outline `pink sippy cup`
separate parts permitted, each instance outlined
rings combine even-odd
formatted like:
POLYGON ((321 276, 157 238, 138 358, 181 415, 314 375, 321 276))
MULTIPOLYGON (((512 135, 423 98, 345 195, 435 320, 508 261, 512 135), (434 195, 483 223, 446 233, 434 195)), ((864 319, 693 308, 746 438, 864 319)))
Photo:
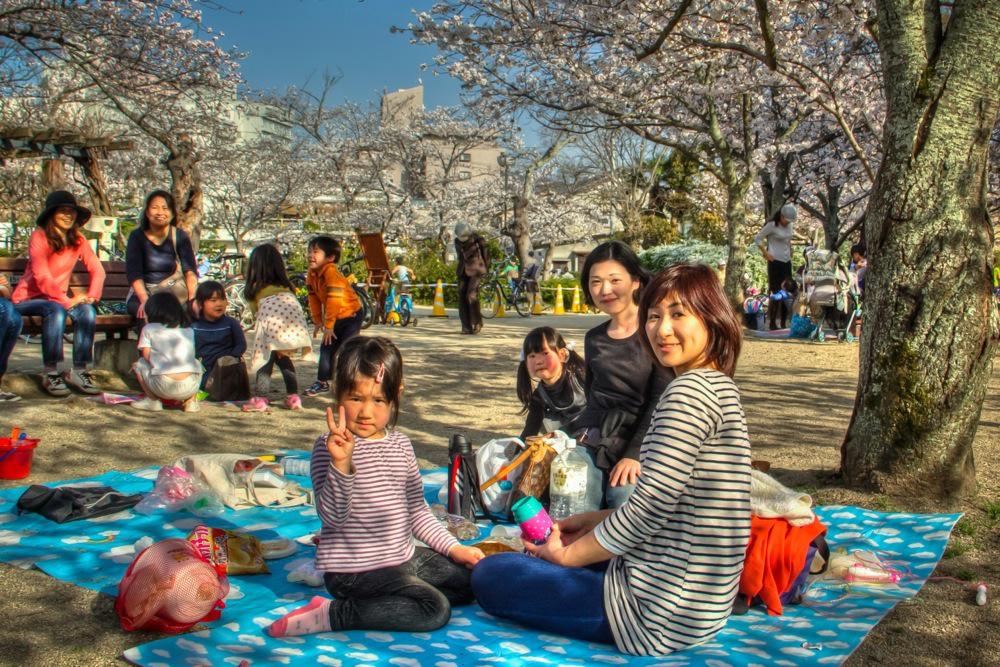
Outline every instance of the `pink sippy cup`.
POLYGON ((522 537, 536 544, 544 543, 551 531, 553 523, 549 515, 539 501, 532 496, 527 496, 515 502, 511 509, 515 520, 519 525, 522 531, 522 537))

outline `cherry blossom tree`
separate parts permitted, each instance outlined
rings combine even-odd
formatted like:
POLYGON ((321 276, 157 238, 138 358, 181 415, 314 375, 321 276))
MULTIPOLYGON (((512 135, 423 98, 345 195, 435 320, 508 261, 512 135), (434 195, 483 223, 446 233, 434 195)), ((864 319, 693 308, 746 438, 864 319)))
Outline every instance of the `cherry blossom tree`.
MULTIPOLYGON (((801 154, 801 147, 765 156, 760 148, 794 142, 795 122, 783 133, 761 98, 767 89, 779 90, 795 109, 799 124, 818 113, 839 134, 814 182, 824 184, 827 217, 843 195, 833 167, 849 149, 860 171, 859 196, 871 190, 863 223, 870 260, 859 386, 854 413, 842 450, 842 469, 848 480, 887 489, 919 487, 939 496, 966 493, 975 489, 972 443, 1000 330, 989 288, 994 226, 987 217, 988 149, 1000 105, 1000 7, 989 0, 928 1, 890 0, 712 0, 559 2, 456 0, 419 14, 410 29, 416 40, 434 43, 444 52, 438 63, 493 103, 532 107, 538 121, 558 126, 585 112, 696 157, 725 189, 730 258, 726 289, 734 296, 745 241, 746 197, 763 164, 783 168, 786 153, 801 154)), ((802 148, 822 137, 800 138, 802 148)))
POLYGON ((0 13, 0 86, 5 95, 31 97, 38 89, 39 82, 55 77, 64 82, 60 94, 75 112, 110 113, 112 122, 125 122, 156 141, 166 153, 163 163, 172 178, 172 191, 178 202, 180 224, 197 238, 201 220, 203 195, 198 171, 199 149, 213 138, 237 83, 235 55, 218 47, 219 34, 203 24, 201 13, 191 0, 134 0, 127 2, 25 0, 3 4, 0 13))
POLYGON ((207 198, 206 225, 224 230, 234 239, 237 253, 245 253, 247 241, 263 235, 275 236, 282 226, 282 213, 311 198, 319 192, 315 173, 306 148, 301 141, 293 144, 271 138, 266 138, 255 141, 236 143, 226 148, 217 150, 203 161, 205 189, 207 198))

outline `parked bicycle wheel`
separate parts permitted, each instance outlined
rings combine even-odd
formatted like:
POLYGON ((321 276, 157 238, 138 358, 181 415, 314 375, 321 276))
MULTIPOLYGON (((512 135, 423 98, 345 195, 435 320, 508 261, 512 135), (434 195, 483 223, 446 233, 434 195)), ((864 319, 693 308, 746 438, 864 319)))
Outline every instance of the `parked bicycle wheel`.
POLYGON ((504 297, 499 286, 494 282, 489 282, 482 285, 479 290, 479 297, 481 313, 484 318, 491 319, 497 316, 500 306, 504 297))
POLYGON ((513 296, 515 309, 521 317, 530 317, 532 308, 531 294, 526 291, 518 289, 513 296))
POLYGON ((363 314, 362 329, 366 329, 370 327, 374 321, 375 315, 373 305, 370 296, 365 288, 358 283, 354 283, 352 286, 361 302, 363 314))
POLYGON ((400 319, 400 325, 405 328, 411 321, 412 314, 410 305, 407 299, 401 299, 400 301, 398 314, 400 319))

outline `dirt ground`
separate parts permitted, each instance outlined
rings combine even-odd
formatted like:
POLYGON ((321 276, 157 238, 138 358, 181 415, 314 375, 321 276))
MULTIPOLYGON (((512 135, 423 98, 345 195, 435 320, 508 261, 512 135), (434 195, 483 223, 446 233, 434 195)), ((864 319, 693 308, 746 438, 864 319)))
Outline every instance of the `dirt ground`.
MULTIPOLYGON (((851 412, 856 382, 858 345, 747 339, 736 378, 741 389, 755 458, 770 460, 774 475, 787 484, 807 490, 819 504, 853 504, 884 511, 966 511, 936 573, 1000 586, 1000 399, 1000 370, 995 368, 974 445, 980 495, 957 508, 936 507, 924 501, 864 493, 839 486, 834 476, 841 439, 851 412)), ((168 463, 184 454, 196 452, 260 453, 278 447, 307 448, 324 429, 323 413, 329 398, 305 399, 305 409, 297 414, 277 407, 267 414, 246 414, 210 404, 198 414, 169 411, 156 415, 94 403, 75 396, 65 399, 44 398, 29 373, 40 371, 39 346, 18 344, 5 384, 25 397, 23 401, 0 408, 0 433, 16 423, 41 440, 29 481, 36 483, 168 463)), ((603 320, 596 316, 534 317, 488 321, 480 337, 461 336, 456 315, 446 320, 421 317, 416 328, 368 330, 392 337, 401 348, 406 366, 406 386, 399 426, 410 436, 423 463, 445 465, 448 434, 463 431, 474 444, 499 435, 517 434, 522 424, 513 387, 520 342, 529 327, 551 323, 581 345, 585 331, 603 320)), ((0 665, 120 665, 122 650, 156 638, 153 634, 121 632, 110 599, 41 574, 0 565, 0 665)), ((874 631, 847 663, 851 665, 1000 665, 1000 602, 975 607, 970 592, 955 584, 930 582, 913 601, 900 604, 874 631)), ((297 368, 302 387, 314 380, 315 362, 303 362, 297 368)))

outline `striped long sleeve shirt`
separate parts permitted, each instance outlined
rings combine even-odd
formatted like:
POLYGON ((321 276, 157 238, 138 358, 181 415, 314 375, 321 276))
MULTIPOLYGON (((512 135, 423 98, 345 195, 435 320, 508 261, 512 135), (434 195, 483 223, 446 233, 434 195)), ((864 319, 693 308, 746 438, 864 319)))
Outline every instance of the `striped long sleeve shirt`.
POLYGON ((458 542, 432 514, 424 498, 421 478, 410 440, 401 432, 392 430, 385 438, 372 440, 357 438, 353 455, 354 475, 345 475, 334 467, 323 435, 315 442, 311 462, 311 476, 314 488, 316 509, 323 523, 316 556, 316 569, 326 572, 352 573, 399 565, 409 560, 414 552, 413 535, 444 556, 458 542))
POLYGON ((726 624, 737 592, 750 532, 750 447, 738 388, 729 377, 715 370, 697 369, 675 379, 661 397, 640 452, 642 474, 630 499, 595 528, 597 542, 617 555, 609 564, 604 586, 604 604, 618 648, 632 655, 661 655, 709 640, 726 624))

